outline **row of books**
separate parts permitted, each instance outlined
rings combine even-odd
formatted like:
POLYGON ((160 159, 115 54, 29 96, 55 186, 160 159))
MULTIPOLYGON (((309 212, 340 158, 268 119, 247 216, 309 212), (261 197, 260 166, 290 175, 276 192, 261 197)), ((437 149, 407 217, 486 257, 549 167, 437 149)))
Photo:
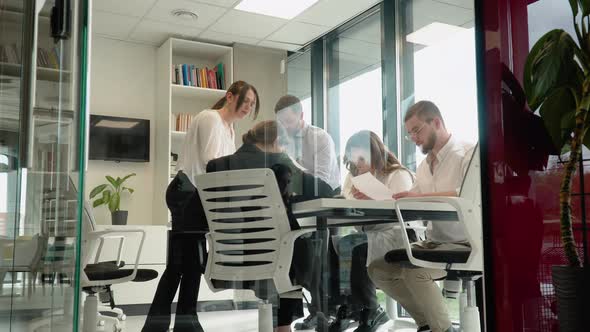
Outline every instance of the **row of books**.
POLYGON ((186 132, 192 120, 195 115, 193 114, 180 113, 178 114, 174 114, 174 120, 173 122, 175 131, 186 132))
MULTIPOLYGON (((55 48, 49 50, 42 48, 37 48, 37 66, 39 67, 55 69, 59 69, 59 59, 58 50, 55 48)), ((0 45, 0 62, 19 64, 21 63, 21 51, 17 44, 13 44, 11 45, 0 45)))
POLYGON ((206 67, 204 68, 199 68, 192 64, 182 64, 172 65, 171 78, 173 84, 188 86, 226 90, 225 82, 224 67, 222 63, 220 63, 212 69, 206 67))

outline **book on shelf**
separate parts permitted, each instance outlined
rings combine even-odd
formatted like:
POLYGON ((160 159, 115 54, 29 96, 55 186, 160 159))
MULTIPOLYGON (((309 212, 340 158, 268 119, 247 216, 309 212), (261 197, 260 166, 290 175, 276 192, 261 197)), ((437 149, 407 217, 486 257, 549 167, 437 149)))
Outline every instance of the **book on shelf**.
POLYGON ((177 64, 171 66, 171 78, 172 84, 205 88, 224 90, 226 89, 224 67, 223 63, 219 63, 215 67, 211 68, 206 67, 204 68, 200 68, 193 64, 177 64))
MULTIPOLYGON (((55 69, 59 69, 59 54, 57 48, 47 49, 39 47, 37 50, 37 66, 40 68, 55 69)), ((12 44, 10 45, 0 45, 0 62, 6 63, 19 64, 21 63, 21 51, 20 47, 16 44, 12 44)))
POLYGON ((182 132, 186 132, 191 123, 193 118, 196 115, 184 113, 180 113, 178 114, 174 114, 174 131, 182 132))

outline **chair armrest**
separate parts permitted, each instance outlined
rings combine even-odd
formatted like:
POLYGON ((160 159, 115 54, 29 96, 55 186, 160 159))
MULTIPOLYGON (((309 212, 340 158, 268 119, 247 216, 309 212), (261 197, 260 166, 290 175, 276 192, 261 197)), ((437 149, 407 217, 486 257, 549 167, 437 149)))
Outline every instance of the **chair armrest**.
POLYGON ((136 229, 125 229, 121 230, 110 229, 99 231, 93 231, 86 234, 84 240, 87 244, 84 250, 89 251, 91 244, 96 241, 100 241, 99 248, 97 251, 97 258, 100 254, 99 250, 102 250, 102 245, 106 239, 121 239, 120 243, 117 263, 119 265, 123 242, 126 235, 133 234, 138 234, 142 236, 137 251, 133 267, 133 271, 131 275, 123 278, 107 280, 99 280, 95 281, 89 280, 84 270, 89 260, 88 258, 84 260, 84 265, 82 269, 82 287, 109 285, 115 283, 121 283, 133 280, 136 276, 142 249, 146 234, 144 230, 138 228, 136 229))
POLYGON ((449 265, 444 262, 432 262, 419 259, 413 256, 412 251, 412 247, 406 231, 408 228, 404 219, 401 211, 404 204, 412 206, 412 209, 430 211, 456 211, 458 218, 457 222, 461 223, 464 227, 468 242, 471 247, 471 253, 467 262, 463 264, 454 264, 452 269, 481 271, 483 267, 481 223, 481 211, 479 206, 474 205, 472 201, 459 197, 435 196, 429 197, 415 197, 403 198, 395 201, 394 205, 402 231, 402 236, 404 240, 404 244, 410 263, 416 266, 439 269, 446 269, 449 265), (470 225, 467 221, 467 216, 475 221, 470 225), (449 210, 448 206, 453 208, 449 210), (419 203, 415 205, 412 203, 419 203))
POLYGON ((274 280, 275 286, 279 294, 290 292, 302 288, 298 285, 293 285, 290 278, 289 274, 293 256, 294 243, 297 238, 303 235, 316 231, 315 229, 302 229, 300 230, 290 231, 282 236, 280 240, 280 249, 278 261, 279 266, 275 273, 274 280))

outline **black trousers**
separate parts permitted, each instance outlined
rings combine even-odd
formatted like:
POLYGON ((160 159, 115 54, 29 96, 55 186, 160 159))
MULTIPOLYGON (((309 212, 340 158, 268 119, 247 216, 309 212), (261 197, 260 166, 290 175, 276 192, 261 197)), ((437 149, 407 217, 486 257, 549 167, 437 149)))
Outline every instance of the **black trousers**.
POLYGON ((174 332, 203 332, 198 320, 196 307, 201 277, 206 257, 204 231, 199 232, 199 225, 204 219, 199 211, 200 201, 195 188, 183 173, 179 172, 168 188, 166 194, 166 200, 172 216, 172 230, 169 234, 168 243, 168 258, 166 268, 160 280, 146 319, 142 332, 163 332, 168 330, 171 317, 171 304, 180 285, 180 287, 175 319, 174 332))
POLYGON ((360 310, 363 307, 370 309, 375 309, 378 307, 378 303, 376 293, 376 287, 369 277, 366 265, 367 259, 368 243, 365 243, 355 246, 352 251, 352 258, 350 278, 351 284, 351 291, 350 302, 351 310, 356 311, 360 310))

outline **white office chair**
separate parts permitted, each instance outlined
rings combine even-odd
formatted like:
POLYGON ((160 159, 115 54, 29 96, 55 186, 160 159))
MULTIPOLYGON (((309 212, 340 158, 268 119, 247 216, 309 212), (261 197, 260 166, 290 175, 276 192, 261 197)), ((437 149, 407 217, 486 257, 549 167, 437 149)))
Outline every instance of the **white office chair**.
POLYGON ((83 323, 82 332, 94 332, 97 328, 97 324, 99 320, 112 321, 114 332, 123 330, 117 317, 104 316, 99 313, 97 294, 107 292, 110 285, 133 281, 137 279, 139 260, 145 237, 145 232, 140 229, 126 229, 124 230, 115 230, 91 231, 83 236, 82 249, 82 264, 80 284, 82 288, 87 295, 84 304, 83 323), (133 268, 126 269, 120 268, 118 263, 108 262, 101 264, 99 260, 104 242, 110 240, 119 240, 119 254, 121 251, 125 237, 133 234, 141 236, 141 238, 133 264, 133 268))
POLYGON ((259 332, 272 332, 272 306, 267 300, 278 293, 282 297, 290 297, 295 294, 288 294, 302 287, 293 284, 289 276, 294 242, 300 236, 314 230, 303 230, 291 231, 285 207, 273 171, 269 169, 247 169, 203 174, 196 178, 198 192, 204 208, 210 232, 206 235, 209 251, 208 260, 206 266, 205 277, 211 290, 215 292, 225 289, 243 288, 239 284, 249 283, 271 289, 255 289, 256 295, 264 301, 259 306, 259 332))
POLYGON ((412 265, 429 268, 447 270, 449 273, 448 277, 453 276, 463 281, 463 291, 460 296, 460 320, 462 331, 467 332, 477 332, 481 331, 479 314, 474 295, 474 281, 481 277, 483 269, 483 253, 481 203, 481 178, 479 152, 479 145, 473 151, 472 157, 462 184, 459 197, 427 197, 398 199, 395 203, 396 212, 402 228, 402 234, 404 239, 405 249, 391 251, 385 256, 386 261, 391 262, 409 261, 412 265), (463 250, 443 250, 413 248, 408 237, 402 211, 414 210, 419 211, 448 211, 449 207, 458 214, 456 220, 436 221, 435 217, 431 222, 458 222, 462 224, 470 247, 467 247, 463 250))

